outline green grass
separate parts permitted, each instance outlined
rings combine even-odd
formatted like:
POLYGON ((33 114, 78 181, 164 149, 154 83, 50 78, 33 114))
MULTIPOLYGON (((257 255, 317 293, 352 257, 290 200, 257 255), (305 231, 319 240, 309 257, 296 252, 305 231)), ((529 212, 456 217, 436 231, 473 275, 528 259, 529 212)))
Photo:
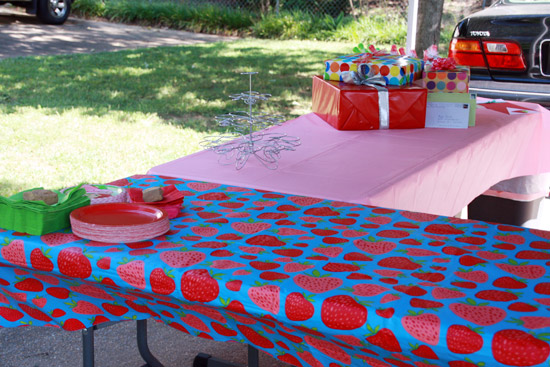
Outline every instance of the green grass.
POLYGON ((85 17, 99 17, 118 22, 133 23, 150 26, 161 26, 176 29, 219 34, 241 35, 272 39, 300 39, 353 42, 357 43, 365 41, 376 45, 387 44, 395 44, 404 45, 406 40, 406 19, 397 15, 393 9, 372 9, 367 16, 355 20, 351 15, 345 16, 341 14, 335 18, 325 14, 312 14, 308 12, 282 10, 279 16, 272 12, 263 15, 244 9, 223 7, 208 5, 196 5, 158 0, 152 2, 148 0, 79 0, 73 4, 73 13, 85 17))
POLYGON ((82 182, 93 183, 107 182, 136 173, 144 173, 151 167, 197 151, 203 138, 220 130, 214 121, 215 115, 243 109, 239 103, 231 101, 227 95, 248 90, 248 79, 239 72, 258 71, 253 86, 255 90, 273 94, 272 98, 258 107, 263 111, 282 114, 289 119, 311 111, 311 76, 323 72, 325 59, 350 52, 354 44, 307 41, 272 41, 248 39, 235 42, 78 55, 5 59, 0 61, 0 135, 5 141, 0 147, 0 195, 9 195, 32 187, 61 188, 82 182))

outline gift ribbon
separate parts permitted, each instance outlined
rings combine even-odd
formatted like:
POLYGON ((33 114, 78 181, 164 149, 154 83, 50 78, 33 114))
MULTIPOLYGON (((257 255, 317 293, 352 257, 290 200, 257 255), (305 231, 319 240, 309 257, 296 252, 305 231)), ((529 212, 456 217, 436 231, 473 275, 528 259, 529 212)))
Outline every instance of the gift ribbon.
POLYGON ((367 79, 359 73, 355 71, 350 71, 342 73, 342 80, 346 83, 352 83, 358 85, 365 85, 373 87, 378 90, 379 116, 379 129, 389 129, 389 95, 385 80, 380 74, 367 79))

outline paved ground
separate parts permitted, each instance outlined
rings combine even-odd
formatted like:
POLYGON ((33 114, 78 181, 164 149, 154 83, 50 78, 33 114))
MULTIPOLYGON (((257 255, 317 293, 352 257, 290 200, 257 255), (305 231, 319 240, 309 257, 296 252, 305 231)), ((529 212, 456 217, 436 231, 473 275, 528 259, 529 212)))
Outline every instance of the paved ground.
POLYGON ((70 18, 63 26, 45 25, 39 22, 36 17, 6 6, 0 6, 0 59, 11 57, 61 54, 86 53, 161 46, 172 46, 229 40, 234 38, 187 32, 131 26, 98 21, 90 21, 74 18, 70 18))
MULTIPOLYGON (((231 38, 177 31, 153 29, 70 18, 63 26, 53 26, 41 24, 36 18, 0 5, 0 58, 41 55, 102 52, 133 48, 180 45, 227 40, 231 38)), ((80 332, 67 332, 60 329, 27 327, 12 329, 0 329, 0 367, 72 367, 81 366, 82 345, 80 332)), ((210 341, 188 335, 160 323, 149 320, 148 325, 149 345, 152 352, 165 367, 180 366, 191 367, 196 353, 203 352, 236 363, 244 365, 247 359, 247 346, 235 343, 222 343, 210 341)), ((144 362, 139 355, 135 339, 135 322, 125 322, 96 331, 95 344, 96 366, 105 367, 130 367, 143 366, 144 362)), ((282 367, 287 365, 261 353, 260 362, 261 367, 282 367)))

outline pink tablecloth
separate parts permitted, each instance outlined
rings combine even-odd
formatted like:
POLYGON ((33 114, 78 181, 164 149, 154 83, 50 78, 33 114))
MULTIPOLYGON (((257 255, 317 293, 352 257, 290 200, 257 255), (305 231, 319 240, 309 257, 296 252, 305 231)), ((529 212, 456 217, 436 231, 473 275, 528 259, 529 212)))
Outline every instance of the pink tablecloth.
POLYGON ((478 106, 476 127, 466 129, 425 129, 358 131, 337 131, 312 113, 287 122, 272 130, 301 138, 302 143, 295 152, 283 152, 278 170, 268 170, 252 159, 239 172, 232 166, 218 165, 216 154, 210 151, 202 151, 152 168, 148 173, 214 182, 357 203, 451 216, 456 214, 473 199, 498 182, 513 177, 550 172, 550 112, 535 104, 524 103, 520 104, 537 112, 526 114, 512 114, 478 106))

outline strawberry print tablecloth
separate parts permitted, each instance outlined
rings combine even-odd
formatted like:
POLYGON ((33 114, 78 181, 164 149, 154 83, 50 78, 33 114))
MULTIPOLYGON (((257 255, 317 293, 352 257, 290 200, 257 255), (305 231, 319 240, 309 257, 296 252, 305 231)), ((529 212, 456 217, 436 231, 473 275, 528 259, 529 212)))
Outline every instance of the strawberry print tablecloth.
POLYGON ((173 184, 186 194, 181 214, 171 221, 170 232, 153 240, 126 244, 109 244, 81 239, 68 231, 36 236, 0 229, 3 245, 0 250, 0 327, 35 325, 75 330, 111 320, 155 318, 179 330, 204 338, 248 343, 292 365, 319 367, 370 366, 461 367, 488 366, 548 366, 550 359, 550 232, 408 212, 165 177, 140 175, 117 181, 118 186, 145 187, 173 184))

